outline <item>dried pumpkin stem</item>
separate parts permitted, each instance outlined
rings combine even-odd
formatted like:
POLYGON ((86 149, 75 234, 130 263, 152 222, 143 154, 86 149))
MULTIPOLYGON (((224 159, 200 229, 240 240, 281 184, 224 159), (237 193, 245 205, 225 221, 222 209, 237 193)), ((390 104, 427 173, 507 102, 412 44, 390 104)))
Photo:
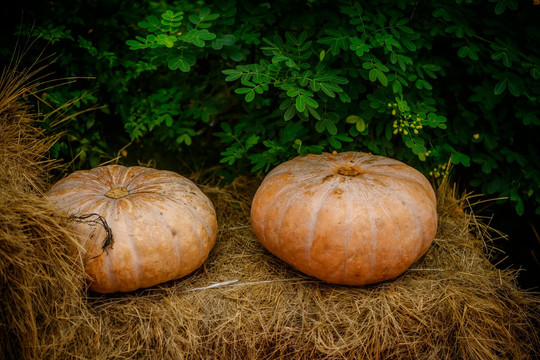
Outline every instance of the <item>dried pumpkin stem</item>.
POLYGON ((121 198, 126 196, 129 195, 129 191, 126 188, 122 187, 115 187, 117 188, 112 188, 109 190, 104 194, 105 196, 110 198, 115 199, 121 198))
POLYGON ((102 255, 105 250, 106 252, 108 248, 112 249, 113 241, 113 237, 112 230, 109 226, 106 220, 100 215, 96 213, 89 213, 91 214, 76 215, 72 215, 67 219, 74 221, 87 224, 91 226, 102 225, 106 233, 106 236, 103 242, 102 247, 102 251, 99 255, 89 258, 88 261, 93 260, 97 258, 102 255))
POLYGON ((340 167, 337 171, 338 174, 346 176, 356 176, 360 174, 360 171, 357 170, 351 167, 343 166, 345 167, 340 167))

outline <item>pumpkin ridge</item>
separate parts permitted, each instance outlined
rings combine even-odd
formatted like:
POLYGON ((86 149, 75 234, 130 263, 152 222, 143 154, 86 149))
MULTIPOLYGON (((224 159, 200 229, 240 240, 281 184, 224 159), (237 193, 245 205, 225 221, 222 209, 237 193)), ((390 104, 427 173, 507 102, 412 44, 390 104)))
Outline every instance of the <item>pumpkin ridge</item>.
POLYGON ((138 188, 140 178, 146 175, 155 171, 154 169, 137 166, 133 167, 125 167, 124 175, 122 179, 122 183, 125 184, 125 187, 134 186, 138 188))
MULTIPOLYGON (((199 223, 201 223, 202 227, 206 232, 209 239, 213 238, 211 233, 206 226, 205 222, 202 219, 198 214, 194 213, 192 209, 188 206, 182 206, 183 210, 188 210, 190 214, 196 218, 199 223)), ((204 241, 200 234, 194 226, 193 222, 189 222, 190 229, 192 234, 196 236, 199 243, 199 252, 201 255, 204 251, 203 247, 204 241)), ((175 246, 177 249, 177 253, 183 256, 182 252, 180 250, 178 242, 174 240, 175 246)), ((166 199, 171 201, 177 205, 185 205, 172 199, 167 197, 163 197, 166 199)), ((145 205, 153 206, 154 208, 159 209, 156 204, 150 203, 146 203, 145 205)), ((168 230, 172 233, 172 230, 169 226, 168 230)))
MULTIPOLYGON (((368 212, 367 216, 369 217, 371 239, 370 240, 371 249, 370 250, 371 256, 370 261, 370 265, 368 268, 368 274, 362 274, 363 276, 368 278, 372 278, 372 274, 374 270, 374 266, 376 262, 376 258, 377 240, 376 234, 374 230, 376 230, 372 206, 366 206, 367 212, 368 212)), ((358 193, 364 200, 365 204, 370 204, 369 197, 365 194, 366 188, 365 186, 358 186, 358 193)))
MULTIPOLYGON (((149 216, 156 223, 161 223, 160 215, 158 215, 163 209, 156 204, 145 200, 140 197, 133 201, 134 205, 140 205, 138 206, 134 206, 140 214, 139 216, 146 216, 148 222, 149 216)), ((174 236, 172 236, 169 242, 174 247, 174 251, 177 256, 175 263, 179 265, 175 272, 177 275, 173 277, 158 274, 152 279, 158 278, 159 283, 172 280, 175 278, 181 277, 187 275, 187 273, 181 272, 182 269, 181 262, 182 253, 179 248, 180 244, 174 236)), ((130 237, 132 244, 133 253, 138 255, 134 257, 137 261, 133 264, 139 264, 139 266, 135 268, 137 276, 136 288, 141 288, 149 286, 148 279, 145 280, 143 274, 144 269, 142 269, 140 265, 144 261, 139 261, 141 250, 135 245, 134 237, 130 232, 130 237)), ((190 220, 189 225, 191 230, 189 234, 196 235, 199 242, 199 256, 201 253, 201 244, 203 240, 199 235, 190 220)), ((148 238, 153 241, 155 245, 162 246, 155 235, 148 238)), ((174 234, 168 222, 165 222, 165 227, 171 235, 174 234)), ((169 198, 153 193, 154 197, 157 197, 162 200, 172 200, 169 198)), ((158 269, 163 269, 163 265, 159 264, 155 267, 158 269)), ((133 218, 137 218, 137 216, 130 216, 130 221, 134 221, 133 218)), ((173 202, 174 205, 178 205, 178 202, 173 202)), ((193 215, 191 212, 189 215, 193 215)))
MULTIPOLYGON (((67 193, 70 196, 62 196, 64 202, 68 199, 73 202, 77 202, 72 198, 75 196, 86 196, 90 197, 101 192, 106 187, 99 183, 99 179, 97 177, 94 179, 88 179, 86 180, 82 177, 79 178, 78 174, 74 173, 70 175, 69 182, 65 181, 68 178, 64 178, 60 180, 50 188, 47 194, 48 198, 52 193, 59 193, 63 195, 67 193), (75 193, 73 193, 72 188, 75 187, 79 190, 75 193), (92 192, 91 196, 88 192, 92 192)), ((95 177, 94 174, 90 174, 95 177)), ((89 173, 91 171, 86 171, 89 173)))
MULTIPOLYGON (((354 216, 348 216, 344 218, 346 221, 345 225, 347 229, 347 233, 346 238, 347 240, 345 244, 345 258, 343 270, 343 278, 346 278, 349 268, 349 253, 350 253, 349 249, 352 238, 352 232, 354 216)), ((346 196, 347 202, 347 214, 351 213, 353 208, 352 204, 354 195, 357 195, 358 190, 358 186, 351 182, 344 185, 346 189, 348 196, 346 196)))
POLYGON ((377 156, 376 155, 376 159, 359 159, 359 161, 364 167, 375 168, 385 168, 399 166, 397 167, 403 166, 406 164, 393 159, 382 159, 381 157, 377 156))
MULTIPOLYGON (((417 210, 415 212, 414 200, 409 192, 407 192, 403 195, 407 196, 409 203, 408 207, 411 211, 412 216, 410 217, 414 219, 417 227, 418 234, 422 241, 417 248, 417 253, 416 257, 417 259, 423 255, 427 249, 427 247, 424 251, 425 243, 425 237, 421 235, 425 233, 426 229, 424 222, 420 221, 417 210)), ((431 211, 436 213, 436 205, 433 205, 428 192, 425 197, 423 202, 425 205, 426 201, 431 207, 431 211)), ((433 240, 429 240, 429 244, 431 244, 433 240)), ((435 236, 435 234, 432 235, 435 236)))
MULTIPOLYGON (((345 258, 344 265, 342 271, 341 278, 345 278, 348 272, 349 252, 349 248, 352 235, 352 224, 351 224, 353 217, 346 216, 345 219, 346 221, 344 225, 346 227, 346 231, 344 249, 344 260, 345 258)), ((347 214, 350 214, 352 210, 352 198, 351 194, 354 194, 356 186, 349 182, 350 183, 342 185, 346 188, 345 192, 350 195, 345 196, 346 202, 346 210, 347 214)))
MULTIPOLYGON (((127 170, 123 182, 126 188, 131 187, 135 187, 138 189, 137 193, 142 193, 148 191, 146 185, 151 183, 151 186, 156 185, 170 184, 171 180, 166 177, 178 174, 164 170, 158 170, 163 173, 155 174, 156 170, 152 168, 148 168, 137 166, 130 168, 126 168, 127 170), (127 176, 133 173, 133 176, 127 176)), ((174 181, 180 180, 184 180, 183 177, 175 177, 174 181)), ((185 184, 188 185, 188 181, 184 181, 185 184)))
POLYGON ((306 244, 306 248, 308 264, 308 268, 311 268, 312 261, 311 256, 311 250, 313 243, 314 226, 317 222, 317 219, 322 208, 327 199, 331 192, 337 189, 337 186, 332 187, 328 186, 325 192, 321 197, 321 199, 311 217, 311 223, 309 227, 309 232, 306 244))
MULTIPOLYGON (((147 196, 158 197, 162 200, 167 200, 185 209, 199 221, 203 226, 209 238, 212 238, 213 231, 209 229, 206 223, 198 212, 197 212, 189 205, 177 200, 174 197, 168 196, 165 194, 161 194, 149 192, 139 192, 136 194, 143 194, 147 196)), ((213 205, 209 206, 208 202, 203 198, 196 193, 190 193, 195 195, 200 205, 202 205, 209 214, 215 215, 215 211, 213 205)), ((182 193, 186 193, 184 190, 182 193)), ((155 206, 154 204, 151 205, 155 206)))
MULTIPOLYGON (((411 173, 411 171, 405 171, 398 173, 390 173, 383 171, 374 171, 372 172, 380 176, 381 175, 387 176, 396 179, 407 180, 412 183, 415 183, 419 185, 428 193, 435 193, 431 185, 427 185, 425 181, 411 173)), ((435 197, 432 198, 435 199, 435 197)))
MULTIPOLYGON (((295 192, 294 195, 288 198, 286 205, 281 213, 279 218, 277 227, 278 231, 281 227, 282 222, 286 212, 298 197, 300 197, 302 194, 298 192, 297 193, 293 187, 292 191, 295 192)), ((283 187, 268 205, 264 214, 263 218, 264 220, 268 217, 266 216, 274 204, 280 197, 282 193, 286 192, 286 190, 291 190, 290 186, 283 186, 283 187)), ((276 248, 279 248, 280 244, 278 241, 276 244, 276 248)), ((266 225, 264 221, 263 224, 264 228, 266 229, 266 225)), ((263 238, 265 235, 266 231, 263 231, 263 238)), ((282 205, 279 202, 278 205, 282 205)), ((292 184, 287 184, 290 185, 292 184)))
POLYGON ((173 240, 175 253, 176 253, 177 260, 177 264, 181 264, 182 262, 183 256, 182 252, 180 248, 180 243, 177 239, 177 233, 173 232, 173 229, 169 226, 168 225, 168 229, 171 234, 171 236, 173 240))
POLYGON ((108 166, 103 166, 95 168, 90 170, 90 172, 95 172, 98 181, 102 181, 105 179, 110 183, 109 186, 113 186, 119 183, 119 182, 116 175, 116 169, 120 169, 124 168, 123 166, 119 165, 111 165, 110 167, 108 166))
MULTIPOLYGON (((86 195, 80 194, 84 202, 80 204, 79 198, 72 198, 66 196, 62 198, 63 203, 66 209, 65 212, 70 214, 72 213, 76 215, 84 214, 86 213, 82 211, 94 202, 95 204, 95 200, 86 195), (88 199, 84 199, 85 196, 88 199)), ((95 213, 95 209, 89 212, 95 213)))
MULTIPOLYGON (((385 215, 389 223, 393 224, 397 232, 396 239, 403 239, 401 228, 396 224, 395 219, 395 215, 391 212, 385 207, 380 207, 385 215)), ((375 187, 370 189, 371 193, 376 191, 385 196, 395 197, 395 191, 388 191, 390 190, 394 190, 393 188, 385 187, 375 187)), ((404 204, 405 209, 412 215, 411 218, 415 218, 416 223, 417 220, 414 215, 414 212, 410 211, 410 207, 408 204, 404 204)), ((399 246, 397 253, 401 253, 403 250, 403 245, 401 241, 398 241, 396 246, 399 246)), ((395 206, 391 208, 395 211, 395 206)))
POLYGON ((417 246, 413 248, 416 252, 415 261, 421 256, 422 249, 424 244, 424 238, 422 235, 424 232, 424 227, 418 216, 414 216, 418 214, 415 210, 414 201, 407 195, 408 204, 407 202, 407 208, 412 216, 408 217, 414 221, 416 231, 416 235, 421 241, 417 246))
MULTIPOLYGON (((403 194, 407 201, 406 204, 408 209, 411 216, 410 217, 415 222, 416 226, 417 235, 421 241, 415 249, 417 254, 416 257, 417 259, 422 256, 425 252, 423 249, 425 245, 425 240, 423 234, 425 234, 426 228, 425 229, 426 224, 420 220, 415 204, 417 202, 411 195, 410 191, 408 191, 403 194)), ((424 194, 423 204, 427 203, 431 207, 431 211, 436 212, 436 208, 433 208, 433 204, 430 198, 430 193, 424 194)), ((415 186, 419 186, 418 182, 412 182, 415 186)), ((432 241, 430 240, 430 245, 432 241)))
MULTIPOLYGON (((133 232, 128 230, 133 228, 132 224, 133 218, 132 216, 125 216, 118 222, 120 225, 120 227, 125 227, 124 235, 125 237, 127 234, 127 241, 130 245, 129 247, 132 261, 132 265, 130 274, 134 274, 133 278, 129 279, 128 282, 135 284, 134 288, 140 288, 142 281, 140 262, 140 251, 137 246, 136 236, 133 232)), ((116 280, 115 282, 115 287, 118 287, 116 280)))
MULTIPOLYGON (((189 214, 194 216, 198 222, 200 222, 205 230, 209 237, 211 237, 211 231, 207 227, 200 214, 196 213, 192 207, 172 197, 161 194, 151 193, 141 193, 147 196, 158 197, 163 201, 167 201, 175 205, 180 207, 188 212, 189 214)), ((150 206, 156 209, 160 209, 156 204, 150 203, 144 203, 145 206, 150 206)), ((206 205, 204 210, 210 210, 206 205)), ((197 200, 202 200, 201 198, 197 197, 197 200)))
MULTIPOLYGON (((416 225, 417 233, 418 237, 423 239, 422 233, 424 235, 426 228, 427 222, 423 222, 419 217, 415 204, 418 205, 418 201, 416 201, 414 196, 410 193, 414 191, 410 186, 408 190, 402 194, 407 200, 406 204, 410 214, 410 218, 413 220, 416 225)), ((418 188, 425 190, 422 194, 423 195, 422 202, 423 206, 428 206, 430 211, 436 214, 437 212, 435 195, 433 189, 430 187, 425 187, 417 178, 412 178, 410 183, 413 187, 418 188)), ((422 241, 417 248, 417 252, 421 252, 421 251, 424 246, 424 241, 422 241)))
MULTIPOLYGON (((285 184, 279 189, 277 193, 274 194, 270 202, 266 205, 264 215, 263 213, 262 219, 263 223, 261 225, 262 229, 266 229, 266 219, 269 212, 272 207, 276 201, 280 198, 281 194, 289 189, 289 184, 285 184)), ((277 176, 288 172, 288 169, 284 169, 284 171, 280 171, 269 174, 263 181, 260 185, 261 189, 265 183, 268 183, 270 179, 272 179, 277 176)), ((255 194, 251 207, 253 208, 253 203, 258 199, 257 194, 255 194)), ((263 230, 262 235, 266 239, 265 235, 266 230, 263 230)))

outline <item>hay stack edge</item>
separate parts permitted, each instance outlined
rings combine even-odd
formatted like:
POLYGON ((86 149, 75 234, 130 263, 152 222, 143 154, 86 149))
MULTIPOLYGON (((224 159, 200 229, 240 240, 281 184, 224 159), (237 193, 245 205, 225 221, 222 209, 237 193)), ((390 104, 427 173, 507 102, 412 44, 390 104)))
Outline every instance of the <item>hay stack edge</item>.
POLYGON ((539 327, 539 295, 518 288, 514 271, 498 269, 489 262, 491 230, 467 210, 468 196, 458 196, 450 185, 445 184, 438 189, 439 228, 433 244, 427 253, 399 278, 379 284, 356 288, 327 284, 301 274, 266 251, 256 239, 249 225, 250 203, 259 183, 256 179, 240 178, 226 188, 219 188, 195 175, 191 177, 214 203, 220 229, 216 243, 204 265, 190 276, 154 287, 126 294, 99 295, 88 291, 84 271, 74 255, 79 248, 68 221, 57 215, 42 198, 51 183, 48 173, 55 164, 47 161, 46 154, 54 139, 40 130, 36 117, 22 99, 35 89, 34 70, 18 71, 3 69, 0 83, 0 359, 494 359, 532 359, 540 355, 539 327))

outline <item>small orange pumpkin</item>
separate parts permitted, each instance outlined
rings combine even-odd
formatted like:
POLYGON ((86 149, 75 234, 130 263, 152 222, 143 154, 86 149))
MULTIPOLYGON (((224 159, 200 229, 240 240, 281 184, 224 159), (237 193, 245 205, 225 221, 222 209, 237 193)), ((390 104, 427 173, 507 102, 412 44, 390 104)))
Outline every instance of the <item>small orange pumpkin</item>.
POLYGON ((78 220, 74 223, 84 249, 82 256, 86 272, 92 280, 90 289, 101 293, 126 292, 155 285, 167 281, 180 278, 192 272, 203 264, 215 242, 217 234, 217 222, 215 210, 210 200, 193 182, 174 172, 141 167, 126 167, 118 165, 109 165, 86 171, 76 171, 52 186, 46 197, 60 209, 78 220))
POLYGON ((399 161, 385 157, 357 152, 301 156, 279 165, 267 175, 254 196, 251 212, 251 220, 254 233, 265 248, 278 257, 304 273, 330 283, 349 285, 361 285, 381 282, 400 275, 425 253, 434 239, 437 228, 436 195, 428 180, 417 170, 399 161))

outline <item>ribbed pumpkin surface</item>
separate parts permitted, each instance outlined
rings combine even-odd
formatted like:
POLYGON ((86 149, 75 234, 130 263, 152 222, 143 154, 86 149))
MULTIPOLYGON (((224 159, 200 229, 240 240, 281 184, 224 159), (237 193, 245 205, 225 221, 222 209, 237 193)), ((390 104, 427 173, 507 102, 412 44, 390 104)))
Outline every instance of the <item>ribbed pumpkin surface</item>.
POLYGON ((423 175, 412 167, 393 159, 356 152, 301 156, 279 165, 268 174, 257 191, 252 204, 251 219, 253 230, 262 245, 279 258, 305 273, 330 283, 350 285, 362 285, 380 282, 400 275, 425 253, 433 241, 437 228, 436 197, 431 185, 423 175))
POLYGON ((46 197, 58 207, 79 220, 75 222, 84 250, 82 255, 86 271, 93 280, 89 288, 100 293, 125 292, 151 286, 187 275, 202 265, 214 244, 217 234, 217 221, 213 205, 203 192, 191 181, 173 172, 140 167, 129 167, 110 165, 86 171, 78 171, 61 180, 52 187, 46 197), (84 217, 90 214, 98 214, 105 220, 112 231, 112 243, 107 247, 104 243, 107 234, 104 227, 96 221, 98 217, 84 217), (87 223, 90 219, 94 220, 93 224, 87 223))

